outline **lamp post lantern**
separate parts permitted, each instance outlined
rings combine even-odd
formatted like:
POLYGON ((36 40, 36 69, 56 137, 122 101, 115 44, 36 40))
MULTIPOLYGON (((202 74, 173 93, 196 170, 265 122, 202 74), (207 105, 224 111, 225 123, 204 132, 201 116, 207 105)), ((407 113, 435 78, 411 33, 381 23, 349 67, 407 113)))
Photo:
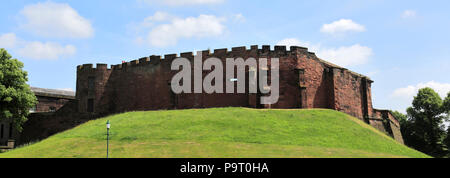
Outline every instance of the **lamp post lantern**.
POLYGON ((109 158, 109 133, 110 125, 110 121, 108 120, 106 124, 107 130, 107 158, 109 158))

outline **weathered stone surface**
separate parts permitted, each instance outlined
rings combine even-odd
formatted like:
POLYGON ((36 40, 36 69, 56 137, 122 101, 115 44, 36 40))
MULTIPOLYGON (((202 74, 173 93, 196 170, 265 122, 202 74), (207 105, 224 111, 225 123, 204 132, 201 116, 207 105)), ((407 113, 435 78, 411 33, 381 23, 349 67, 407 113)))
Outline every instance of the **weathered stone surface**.
POLYGON ((59 90, 40 88, 35 87, 31 87, 32 92, 34 93, 38 101, 35 107, 32 112, 54 112, 58 110, 62 107, 68 102, 75 99, 75 92, 71 91, 59 90))
POLYGON ((382 110, 374 109, 373 116, 376 118, 381 118, 381 120, 385 123, 383 123, 386 130, 385 131, 386 133, 392 137, 397 141, 403 144, 405 144, 404 143, 400 128, 400 124, 398 121, 392 114, 389 110, 382 110))
MULTIPOLYGON (((245 47, 236 47, 231 50, 225 49, 216 49, 213 54, 209 50, 202 51, 203 61, 210 57, 216 57, 222 61, 224 69, 223 82, 228 80, 225 75, 226 67, 225 62, 227 58, 241 58, 246 59, 251 57, 256 59, 265 58, 269 59, 269 65, 266 69, 271 70, 270 58, 279 58, 280 74, 280 94, 278 102, 272 105, 260 105, 261 93, 251 94, 248 90, 248 80, 249 67, 245 68, 246 78, 246 93, 237 93, 237 85, 234 93, 218 93, 208 94, 204 92, 200 94, 189 93, 173 94, 170 84, 172 78, 178 71, 170 70, 171 62, 178 56, 175 54, 165 55, 163 59, 159 56, 146 57, 126 63, 114 65, 109 69, 106 64, 99 64, 94 68, 92 64, 85 64, 77 67, 77 77, 76 102, 71 102, 73 106, 71 113, 76 116, 88 113, 95 116, 100 116, 128 111, 145 110, 177 109, 223 107, 279 108, 328 108, 344 112, 360 119, 403 143, 398 122, 389 111, 372 109, 371 86, 372 82, 369 78, 318 58, 314 53, 310 53, 306 48, 298 47, 291 47, 289 52, 284 46, 278 46, 272 51, 269 46, 264 45, 261 50, 256 46, 251 46, 250 50, 245 47)), ((189 52, 178 55, 189 59, 193 68, 194 54, 189 52)), ((210 71, 203 71, 201 76, 205 77, 210 71)), ((194 81, 192 76, 192 92, 194 81)))
MULTIPOLYGON (((272 105, 259 105, 259 99, 262 93, 252 94, 248 93, 248 85, 244 94, 238 94, 236 85, 235 93, 213 94, 199 94, 189 93, 175 94, 171 91, 170 84, 171 79, 178 71, 170 70, 171 62, 177 55, 165 55, 166 60, 158 56, 150 56, 150 62, 145 58, 116 66, 108 70, 104 64, 97 64, 97 68, 93 68, 91 64, 86 64, 78 67, 77 74, 77 98, 79 102, 78 108, 80 112, 88 112, 88 99, 93 100, 93 113, 108 114, 127 111, 142 110, 176 109, 222 107, 284 108, 329 108, 344 112, 367 122, 385 133, 386 129, 382 123, 382 119, 389 119, 395 124, 396 120, 390 114, 388 118, 378 114, 372 109, 371 86, 372 81, 367 77, 348 70, 320 59, 303 47, 291 47, 289 52, 284 46, 276 46, 272 52, 269 46, 264 46, 259 50, 257 46, 253 46, 249 49, 242 47, 236 47, 229 51, 225 49, 216 49, 213 54, 208 50, 202 52, 204 61, 210 57, 219 58, 223 63, 225 73, 226 67, 225 62, 226 58, 234 58, 241 57, 245 59, 252 57, 256 59, 263 58, 279 58, 280 64, 280 96, 278 102, 272 105), (89 80, 94 80, 94 86, 90 88, 88 86, 89 80), (368 121, 372 117, 378 117, 381 121, 368 121)), ((179 55, 193 61, 194 57, 193 53, 189 52, 179 55)), ((401 137, 398 131, 389 131, 393 137, 401 137)), ((248 73, 250 69, 246 68, 246 84, 248 84, 248 73)), ((202 71, 204 78, 210 71, 202 71)), ((224 72, 224 83, 227 79, 224 72)))

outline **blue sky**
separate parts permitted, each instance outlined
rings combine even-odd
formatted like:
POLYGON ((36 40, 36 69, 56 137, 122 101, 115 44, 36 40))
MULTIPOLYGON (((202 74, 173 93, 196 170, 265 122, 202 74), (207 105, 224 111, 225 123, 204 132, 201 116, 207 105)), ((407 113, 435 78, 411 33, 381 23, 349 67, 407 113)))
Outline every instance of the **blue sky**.
POLYGON ((371 77, 375 82, 372 87, 374 107, 379 108, 388 108, 405 112, 418 88, 429 86, 436 90, 443 96, 450 91, 450 79, 449 75, 450 63, 450 23, 449 1, 355 0, 290 1, 236 0, 169 0, 165 1, 157 0, 84 0, 48 1, 22 0, 8 1, 4 0, 0 9, 0 48, 5 48, 16 58, 24 62, 25 68, 29 73, 29 82, 31 86, 60 89, 75 89, 76 66, 85 63, 99 63, 116 64, 149 55, 160 55, 208 49, 227 48, 238 46, 287 44, 305 46, 322 58, 371 77))

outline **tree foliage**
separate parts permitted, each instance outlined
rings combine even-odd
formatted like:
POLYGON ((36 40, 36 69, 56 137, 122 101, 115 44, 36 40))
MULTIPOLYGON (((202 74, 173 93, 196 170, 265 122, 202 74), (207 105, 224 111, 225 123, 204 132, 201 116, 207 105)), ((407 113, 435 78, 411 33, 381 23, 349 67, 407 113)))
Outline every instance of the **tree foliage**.
POLYGON ((443 123, 449 115, 445 114, 448 113, 447 105, 450 99, 448 96, 444 101, 432 88, 424 88, 419 90, 418 94, 414 98, 412 106, 407 109, 407 119, 403 118, 399 119, 401 126, 402 135, 407 145, 435 157, 441 157, 445 155, 445 148, 443 142, 446 136, 446 131, 445 126, 443 123))
POLYGON ((27 83, 27 72, 23 70, 23 63, 17 60, 12 58, 5 49, 1 48, 0 51, 0 120, 8 120, 12 122, 17 130, 21 131, 23 123, 26 122, 29 113, 29 109, 33 107, 36 102, 36 98, 34 94, 27 83))
POLYGON ((450 157, 450 127, 448 127, 447 131, 447 135, 445 139, 444 140, 444 144, 446 145, 447 149, 448 152, 449 150, 448 157, 450 157))
POLYGON ((407 116, 397 111, 391 111, 392 115, 401 123, 403 122, 407 122, 407 116))
MULTIPOLYGON (((447 95, 447 96, 444 101, 444 109, 447 114, 447 121, 450 121, 449 116, 450 118, 450 91, 447 95)), ((445 144, 447 148, 448 154, 447 156, 450 157, 450 125, 447 129, 447 135, 445 141, 444 139, 444 144, 445 144)))
POLYGON ((450 92, 449 92, 443 103, 443 107, 444 111, 448 114, 450 114, 450 92))

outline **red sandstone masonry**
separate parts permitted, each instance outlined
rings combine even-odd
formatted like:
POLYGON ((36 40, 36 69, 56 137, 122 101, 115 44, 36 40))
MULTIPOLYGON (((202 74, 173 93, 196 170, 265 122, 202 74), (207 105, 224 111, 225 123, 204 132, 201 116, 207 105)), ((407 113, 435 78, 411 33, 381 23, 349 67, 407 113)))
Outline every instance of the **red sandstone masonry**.
POLYGON ((36 105, 34 112, 47 112, 56 111, 60 109, 62 107, 68 102, 70 101, 69 99, 57 98, 41 96, 35 96, 37 97, 39 102, 36 105))
MULTIPOLYGON (((376 120, 368 121, 369 118, 388 119, 392 124, 393 136, 400 141, 402 136, 398 134, 399 127, 394 117, 390 114, 380 114, 372 109, 371 86, 372 82, 369 78, 346 69, 319 59, 314 53, 308 52, 307 48, 292 46, 289 51, 283 46, 275 46, 272 51, 269 46, 265 45, 260 49, 255 45, 248 49, 244 47, 235 47, 231 49, 216 49, 212 54, 209 50, 202 51, 203 61, 210 57, 215 57, 223 61, 224 73, 226 70, 225 59, 241 57, 245 59, 252 57, 256 59, 263 58, 269 59, 269 71, 271 58, 279 58, 280 64, 280 97, 278 102, 270 106, 258 104, 262 93, 248 94, 248 67, 246 67, 246 93, 238 94, 236 85, 234 94, 205 94, 184 93, 176 95, 171 91, 170 82, 172 78, 178 71, 170 70, 171 62, 178 57, 175 53, 163 56, 153 56, 145 57, 125 63, 111 66, 109 70, 106 64, 98 64, 94 69, 92 64, 85 64, 77 67, 77 88, 76 95, 80 112, 87 112, 88 100, 94 99, 94 113, 103 114, 109 114, 127 111, 144 110, 177 109, 221 107, 283 108, 326 108, 338 110, 364 120, 380 130, 386 132, 376 120), (88 89, 89 78, 94 78, 94 88, 88 89)), ((190 60, 193 68, 194 53, 188 52, 178 55, 190 60)), ((201 76, 205 77, 210 71, 203 71, 201 76)), ((225 73, 223 82, 227 81, 225 73)), ((192 77, 192 92, 194 87, 192 77)))

